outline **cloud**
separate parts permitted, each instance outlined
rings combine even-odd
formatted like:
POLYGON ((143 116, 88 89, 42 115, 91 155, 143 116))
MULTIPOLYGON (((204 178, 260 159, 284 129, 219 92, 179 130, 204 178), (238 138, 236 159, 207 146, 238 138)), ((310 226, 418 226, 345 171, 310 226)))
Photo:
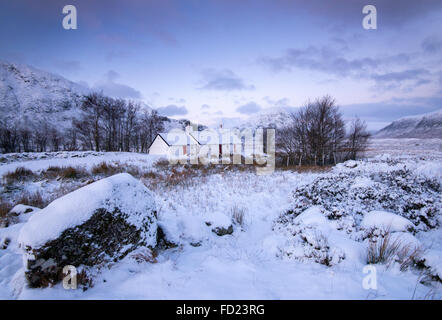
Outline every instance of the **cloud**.
POLYGON ((187 108, 185 106, 167 105, 169 106, 161 107, 157 108, 157 111, 161 114, 167 116, 182 115, 186 115, 188 112, 187 108))
POLYGON ((208 90, 233 91, 234 90, 253 90, 256 88, 252 85, 247 85, 242 78, 238 77, 235 73, 228 69, 222 70, 208 69, 203 72, 203 78, 202 82, 205 84, 199 89, 208 90))
POLYGON ((211 107, 207 104, 203 104, 200 109, 202 110, 205 109, 210 109, 211 107))
POLYGON ((342 77, 350 76, 359 77, 370 72, 373 68, 377 68, 381 65, 396 63, 406 63, 410 58, 405 54, 401 54, 387 57, 382 59, 378 58, 366 57, 351 59, 346 58, 331 46, 324 46, 320 47, 314 46, 310 46, 306 48, 290 48, 282 55, 278 57, 263 56, 257 61, 276 72, 283 71, 291 71, 296 68, 316 71, 330 74, 342 77))
POLYGON ((391 72, 380 74, 372 74, 370 77, 377 83, 374 87, 375 90, 390 90, 403 87, 405 83, 406 85, 405 90, 409 90, 411 88, 415 88, 419 86, 427 84, 432 82, 428 78, 432 74, 427 70, 422 68, 420 69, 409 69, 401 71, 395 72, 391 72))
POLYGON ((254 102, 249 102, 249 103, 242 105, 237 108, 236 107, 236 111, 242 114, 251 114, 259 112, 262 108, 259 105, 254 102))
POLYGON ((406 80, 413 80, 420 77, 424 75, 428 75, 429 73, 427 70, 423 69, 409 69, 411 70, 406 70, 398 72, 393 72, 382 74, 376 74, 372 75, 372 78, 378 82, 398 82, 406 80))
POLYGON ((273 99, 268 96, 265 96, 263 99, 267 104, 273 107, 277 107, 282 108, 289 107, 290 103, 290 100, 287 98, 283 98, 276 100, 273 99))
POLYGON ((405 116, 416 115, 435 111, 440 109, 442 104, 442 97, 433 97, 398 98, 394 98, 387 101, 372 103, 366 103, 343 105, 340 108, 344 116, 349 117, 358 116, 367 121, 392 121, 405 116))
MULTIPOLYGON (((275 72, 285 71, 290 72, 296 69, 308 70, 322 73, 334 76, 338 78, 351 78, 361 80, 371 80, 375 82, 373 89, 378 90, 389 90, 403 87, 403 89, 408 90, 413 87, 430 83, 434 77, 432 73, 423 68, 403 69, 402 66, 408 64, 414 60, 410 54, 402 53, 387 56, 377 57, 361 57, 354 59, 350 59, 344 56, 330 44, 322 47, 312 46, 304 48, 292 48, 287 50, 283 55, 276 57, 263 56, 258 61, 275 72), (393 69, 398 71, 386 71, 393 69)), ((431 44, 426 44, 426 49, 432 51, 437 50, 438 43, 433 41, 431 44)))
POLYGON ((74 72, 81 70, 81 64, 79 61, 75 60, 67 60, 57 59, 53 61, 54 66, 58 69, 63 71, 74 72))
POLYGON ((106 80, 100 83, 96 84, 93 88, 95 90, 102 91, 106 95, 113 97, 122 98, 129 98, 138 99, 142 98, 141 93, 137 90, 129 86, 120 83, 114 82, 121 76, 117 72, 113 70, 109 70, 105 76, 106 80))
POLYGON ((421 45, 424 51, 431 54, 438 53, 442 51, 442 40, 439 39, 439 38, 432 36, 433 37, 428 37, 423 40, 421 45))

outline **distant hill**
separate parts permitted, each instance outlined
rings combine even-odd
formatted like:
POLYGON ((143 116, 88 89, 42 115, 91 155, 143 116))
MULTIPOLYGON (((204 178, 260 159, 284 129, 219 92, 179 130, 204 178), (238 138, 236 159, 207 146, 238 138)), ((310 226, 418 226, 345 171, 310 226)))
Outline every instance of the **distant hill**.
MULTIPOLYGON (((57 75, 26 65, 11 63, 0 60, 0 121, 9 125, 27 126, 31 128, 39 125, 44 120, 60 128, 67 128, 71 126, 72 119, 78 117, 80 113, 80 106, 83 95, 89 93, 90 89, 57 75)), ((165 130, 169 130, 173 128, 182 128, 186 120, 177 120, 163 117, 165 130)), ((141 103, 143 110, 151 110, 152 108, 145 104, 141 103)))
POLYGON ((285 127, 289 124, 289 112, 284 108, 276 107, 264 109, 243 123, 240 127, 247 128, 255 128, 259 127, 270 128, 274 128, 281 129, 285 127))
POLYGON ((25 123, 29 122, 36 123, 44 119, 63 127, 71 122, 72 117, 78 114, 80 100, 83 94, 87 93, 88 89, 64 78, 29 66, 16 64, 0 61, 0 116, 3 121, 18 123, 25 123))
POLYGON ((442 109, 435 112, 414 116, 405 117, 394 121, 389 125, 377 132, 374 136, 376 138, 442 138, 442 109))

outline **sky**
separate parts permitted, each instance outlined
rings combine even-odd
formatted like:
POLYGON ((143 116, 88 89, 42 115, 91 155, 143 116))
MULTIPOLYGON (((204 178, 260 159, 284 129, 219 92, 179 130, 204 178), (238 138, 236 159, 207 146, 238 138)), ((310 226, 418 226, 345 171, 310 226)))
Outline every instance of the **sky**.
POLYGON ((276 108, 295 110, 310 101, 327 94, 335 98, 346 119, 358 116, 367 121, 370 130, 377 130, 399 117, 430 112, 442 108, 442 1, 352 0, 188 0, 171 1, 129 0, 86 1, 64 0, 2 0, 0 4, 0 60, 26 64, 54 73, 111 96, 143 101, 163 114, 177 119, 184 118, 203 124, 233 123, 276 108), (377 29, 364 29, 362 8, 367 4, 376 6, 377 18, 377 29), (77 12, 77 29, 65 30, 61 24, 66 15, 62 12, 64 5, 74 5, 77 12))

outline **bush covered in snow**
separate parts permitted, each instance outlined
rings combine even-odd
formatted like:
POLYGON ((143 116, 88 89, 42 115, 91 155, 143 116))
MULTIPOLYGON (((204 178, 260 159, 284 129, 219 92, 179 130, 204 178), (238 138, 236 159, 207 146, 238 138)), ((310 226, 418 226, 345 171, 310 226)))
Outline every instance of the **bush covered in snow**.
POLYGON ((297 225, 291 229, 292 238, 288 242, 281 250, 279 256, 286 257, 301 261, 305 261, 310 260, 326 266, 333 266, 345 259, 345 253, 339 247, 331 246, 326 236, 311 225, 307 226, 297 225))
POLYGON ((329 245, 327 239, 321 231, 325 226, 353 241, 364 242, 368 251, 367 261, 373 263, 391 261, 399 261, 402 266, 416 264, 419 258, 416 250, 401 242, 388 241, 390 233, 411 235, 419 231, 427 231, 440 225, 440 209, 442 205, 440 192, 441 188, 437 180, 421 175, 407 168, 399 162, 391 163, 386 162, 376 165, 359 162, 357 166, 342 166, 329 173, 320 174, 310 183, 297 185, 291 196, 292 201, 287 210, 275 220, 274 229, 286 236, 288 244, 281 249, 282 255, 300 260, 307 259, 327 265, 333 265, 343 260, 346 256, 339 249, 329 245))
POLYGON ((302 213, 293 219, 290 224, 280 225, 276 224, 275 229, 286 235, 288 239, 283 247, 281 247, 279 255, 301 261, 310 260, 328 266, 332 266, 340 262, 345 259, 345 252, 337 246, 330 243, 326 235, 330 233, 331 227, 323 213, 323 208, 318 206, 313 206, 302 213))
POLYGON ((437 226, 441 205, 440 185, 437 181, 414 173, 406 169, 388 171, 360 172, 346 172, 330 173, 319 176, 313 183, 296 187, 292 195, 293 200, 290 209, 278 218, 278 223, 288 223, 295 217, 312 205, 320 205, 325 209, 324 214, 331 220, 337 220, 338 225, 342 228, 352 232, 365 214, 374 210, 379 210, 395 212, 413 222, 416 229, 427 230, 437 226))

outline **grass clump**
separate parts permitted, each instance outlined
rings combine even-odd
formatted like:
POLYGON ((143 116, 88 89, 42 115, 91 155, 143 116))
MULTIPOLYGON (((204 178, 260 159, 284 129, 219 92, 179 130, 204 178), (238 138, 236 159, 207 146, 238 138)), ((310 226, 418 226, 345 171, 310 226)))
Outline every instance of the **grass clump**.
POLYGON ((370 240, 367 252, 367 256, 366 260, 367 264, 384 264, 388 267, 395 263, 399 263, 401 272, 408 269, 408 268, 417 266, 421 263, 423 250, 419 247, 405 243, 398 238, 393 239, 392 234, 389 230, 383 237, 379 237, 374 241, 370 240))
POLYGON ((234 205, 230 210, 230 214, 234 223, 242 228, 244 228, 246 223, 245 218, 246 214, 246 210, 243 208, 236 205, 234 205))
POLYGON ((117 167, 117 166, 109 164, 106 162, 102 162, 92 167, 92 171, 91 169, 92 174, 96 175, 100 175, 109 176, 123 171, 117 167))
POLYGON ((24 167, 18 167, 13 171, 6 173, 3 177, 6 181, 6 183, 10 184, 16 182, 20 182, 29 180, 35 177, 35 175, 32 170, 30 170, 24 167))

